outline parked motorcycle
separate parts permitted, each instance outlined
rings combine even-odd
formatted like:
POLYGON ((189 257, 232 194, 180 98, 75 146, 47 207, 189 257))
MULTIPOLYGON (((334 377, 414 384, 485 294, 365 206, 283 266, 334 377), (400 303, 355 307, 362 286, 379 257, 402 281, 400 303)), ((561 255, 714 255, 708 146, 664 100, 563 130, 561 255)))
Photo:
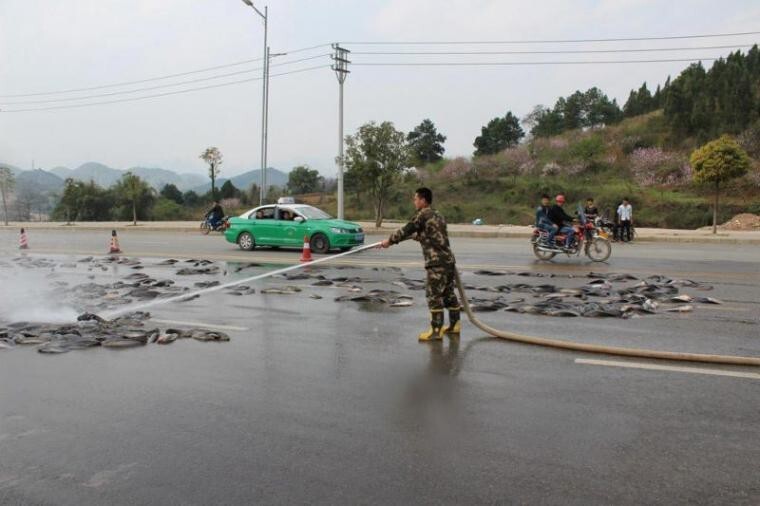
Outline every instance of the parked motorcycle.
POLYGON ((563 248, 566 238, 565 234, 556 234, 554 248, 543 245, 548 241, 548 232, 535 228, 531 241, 534 254, 539 260, 550 260, 560 253, 564 253, 569 256, 574 255, 579 256, 582 250, 590 260, 597 262, 604 262, 610 257, 612 249, 608 233, 596 226, 593 221, 587 219, 580 206, 578 212, 578 222, 573 224, 575 232, 572 242, 568 248, 563 248))

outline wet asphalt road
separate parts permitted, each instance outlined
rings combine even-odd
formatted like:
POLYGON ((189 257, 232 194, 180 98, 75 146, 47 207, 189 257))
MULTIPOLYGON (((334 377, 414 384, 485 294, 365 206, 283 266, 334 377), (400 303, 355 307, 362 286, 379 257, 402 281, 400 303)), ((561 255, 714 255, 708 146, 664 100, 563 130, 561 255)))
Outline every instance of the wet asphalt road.
MULTIPOLYGON (((304 291, 294 295, 229 296, 222 292, 188 302, 150 308, 155 320, 222 325, 233 341, 226 343, 181 342, 126 350, 95 349, 43 357, 31 348, 0 350, 0 504, 248 504, 252 503, 417 504, 759 504, 760 493, 760 379, 588 365, 575 359, 626 360, 544 349, 489 339, 466 323, 460 343, 418 344, 414 338, 426 319, 423 293, 414 290, 415 307, 399 309, 333 301, 342 289, 269 279, 256 287, 300 284, 304 291)), ((760 355, 760 274, 755 247, 639 243, 615 248, 609 266, 564 259, 548 264, 534 262, 524 241, 456 239, 453 243, 466 283, 547 282, 546 278, 508 276, 493 278, 474 275, 473 268, 489 267, 536 273, 583 276, 590 271, 669 275, 711 283, 709 295, 724 300, 723 306, 699 307, 691 314, 660 314, 630 320, 550 317, 499 312, 480 315, 490 325, 530 334, 657 349, 760 355)), ((136 232, 122 234, 122 247, 129 256, 145 257, 146 271, 167 277, 173 272, 150 265, 167 256, 286 263, 298 257, 298 252, 270 251, 240 252, 217 237, 136 232)), ((385 251, 372 251, 323 271, 326 275, 362 276, 364 288, 385 288, 400 275, 421 279, 418 245, 410 243, 385 251)), ((34 254, 70 253, 78 256, 103 252, 109 239, 93 232, 47 232, 30 238, 34 254)), ((234 264, 222 280, 263 272, 274 265, 234 273, 234 264)), ((697 366, 709 370, 758 373, 756 368, 697 366)), ((130 270, 101 273, 94 281, 114 281, 130 270)), ((569 287, 583 284, 578 278, 556 277, 550 282, 569 287)), ((86 273, 62 272, 62 279, 87 281, 86 273)), ((193 276, 179 281, 186 284, 215 277, 193 276)), ((17 237, 0 231, 1 245, 17 237)), ((0 248, 4 259, 18 252, 0 248)))

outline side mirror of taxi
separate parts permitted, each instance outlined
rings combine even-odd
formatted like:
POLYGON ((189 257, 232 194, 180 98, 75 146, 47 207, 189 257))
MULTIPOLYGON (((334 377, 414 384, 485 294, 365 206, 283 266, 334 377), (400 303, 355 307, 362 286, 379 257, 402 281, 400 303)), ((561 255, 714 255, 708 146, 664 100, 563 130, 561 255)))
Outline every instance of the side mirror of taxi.
POLYGON ((300 223, 304 222, 305 220, 304 218, 300 216, 296 216, 293 220, 294 221, 300 223))

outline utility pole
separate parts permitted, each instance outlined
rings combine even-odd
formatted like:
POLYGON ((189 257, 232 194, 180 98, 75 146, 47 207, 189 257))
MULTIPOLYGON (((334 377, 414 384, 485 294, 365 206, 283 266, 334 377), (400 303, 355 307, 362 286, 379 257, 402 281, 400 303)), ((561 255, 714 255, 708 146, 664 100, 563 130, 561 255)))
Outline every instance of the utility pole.
POLYGON ((262 82, 262 120, 261 143, 261 152, 260 205, 264 205, 265 201, 266 159, 266 142, 267 136, 266 132, 267 124, 266 126, 267 115, 266 111, 267 103, 267 99, 269 48, 267 44, 268 8, 265 4, 263 13, 257 9, 251 0, 243 0, 241 1, 250 7, 262 18, 264 26, 264 58, 262 82))
POLYGON ((267 192, 268 180, 267 174, 268 166, 268 121, 269 75, 269 71, 271 59, 275 57, 287 55, 289 53, 271 53, 270 47, 267 45, 265 64, 265 83, 263 115, 263 136, 262 151, 263 155, 262 170, 262 205, 264 204, 267 192))
POLYGON ((334 51, 331 57, 334 62, 331 68, 335 71, 339 86, 339 152, 337 160, 338 162, 338 219, 344 219, 344 182, 343 178, 344 174, 344 143, 343 120, 343 86, 348 73, 350 73, 347 66, 350 62, 347 57, 350 51, 340 46, 338 42, 331 45, 334 51))

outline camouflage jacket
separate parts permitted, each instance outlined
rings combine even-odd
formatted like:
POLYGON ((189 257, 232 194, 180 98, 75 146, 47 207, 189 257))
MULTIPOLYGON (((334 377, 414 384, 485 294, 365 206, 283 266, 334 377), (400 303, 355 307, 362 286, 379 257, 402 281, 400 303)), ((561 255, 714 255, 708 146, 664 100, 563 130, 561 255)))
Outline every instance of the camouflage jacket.
POLYGON ((425 267, 449 267, 455 265, 455 259, 449 244, 446 221, 438 212, 428 207, 417 212, 408 223, 390 235, 389 241, 392 245, 411 238, 420 241, 425 261, 425 267))

